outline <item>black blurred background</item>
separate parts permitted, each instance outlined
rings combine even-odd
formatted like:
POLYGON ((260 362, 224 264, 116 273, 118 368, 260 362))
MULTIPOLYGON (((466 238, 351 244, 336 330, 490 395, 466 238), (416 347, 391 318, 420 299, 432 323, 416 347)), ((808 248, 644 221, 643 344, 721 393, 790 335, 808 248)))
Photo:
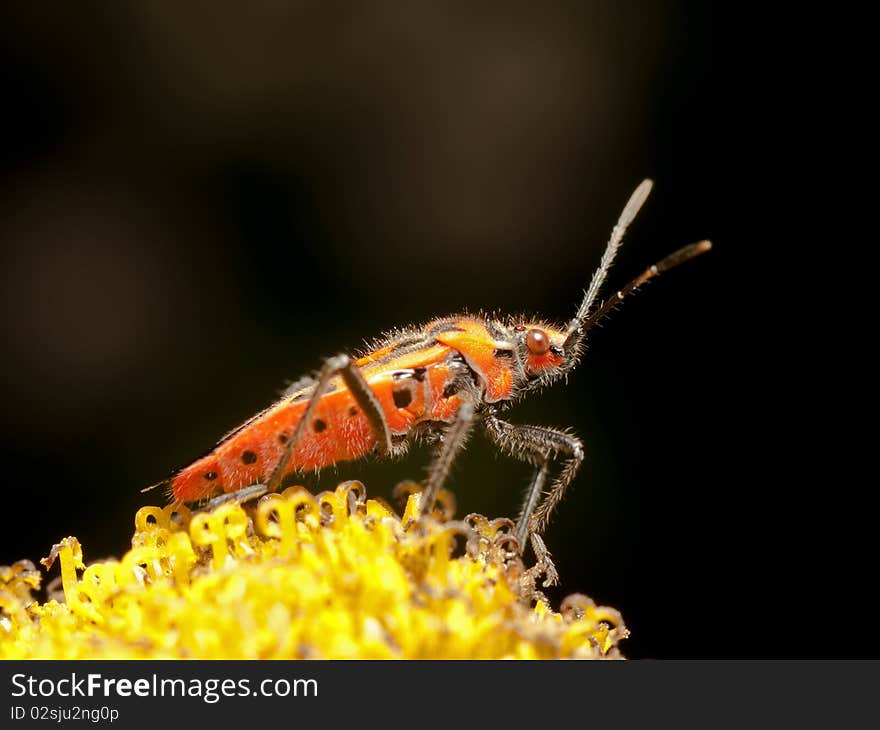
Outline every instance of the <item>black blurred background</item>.
MULTIPOLYGON (((772 94, 751 40, 704 2, 510 4, 503 10, 433 2, 332 5, 262 1, 247 3, 143 4, 7 5, 0 30, 4 100, 1 214, 5 338, 3 436, 4 491, 0 563, 43 556, 65 534, 80 537, 87 562, 126 550, 136 508, 158 498, 138 491, 199 455, 227 430, 271 402, 281 387, 340 350, 353 351, 384 330, 469 308, 534 313, 563 322, 571 316, 624 202, 643 176, 657 183, 611 274, 612 288, 680 245, 711 237, 714 252, 656 281, 593 334, 589 354, 569 382, 516 406, 510 421, 572 427, 588 446, 585 467, 546 536, 564 582, 553 598, 578 591, 621 609, 633 634, 623 650, 632 657, 871 656, 877 652, 876 634, 854 619, 861 605, 850 581, 874 555, 842 547, 847 499, 829 482, 815 489, 823 443, 791 443, 804 413, 782 361, 793 328, 771 324, 777 289, 763 289, 776 265, 789 265, 793 247, 771 235, 773 212, 761 185, 774 178, 778 123, 764 103, 772 94)), ((460 514, 515 515, 529 471, 476 438, 453 475, 460 514)), ((402 478, 421 478, 429 455, 417 450, 399 464, 354 464, 303 479, 312 489, 357 476, 382 497, 402 478)))

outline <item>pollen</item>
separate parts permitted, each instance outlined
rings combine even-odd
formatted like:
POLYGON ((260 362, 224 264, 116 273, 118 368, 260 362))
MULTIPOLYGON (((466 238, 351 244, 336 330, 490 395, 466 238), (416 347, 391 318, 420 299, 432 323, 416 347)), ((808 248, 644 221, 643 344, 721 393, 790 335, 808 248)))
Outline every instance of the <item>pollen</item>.
POLYGON ((454 498, 443 491, 431 515, 419 515, 420 491, 410 490, 402 518, 380 499, 369 499, 361 482, 345 482, 333 490, 314 495, 302 487, 292 487, 251 504, 224 503, 212 511, 194 513, 181 506, 145 507, 137 511, 131 547, 122 557, 85 564, 83 550, 76 537, 63 538, 41 562, 47 571, 59 564, 62 589, 38 599, 42 574, 30 560, 0 567, 0 658, 572 658, 620 658, 619 641, 628 635, 619 613, 577 593, 563 600, 557 612, 536 588, 540 568, 527 568, 520 557, 511 521, 473 515, 453 520, 454 498))

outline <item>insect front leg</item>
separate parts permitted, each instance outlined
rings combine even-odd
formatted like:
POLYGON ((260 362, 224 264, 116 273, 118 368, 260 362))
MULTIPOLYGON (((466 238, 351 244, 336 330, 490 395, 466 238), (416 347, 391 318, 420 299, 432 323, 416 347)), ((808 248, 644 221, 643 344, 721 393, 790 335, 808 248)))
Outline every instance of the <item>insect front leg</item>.
POLYGON ((516 536, 522 551, 528 537, 539 561, 545 566, 547 577, 544 585, 553 585, 559 580, 550 555, 540 536, 545 530, 551 515, 573 481, 584 458, 583 444, 579 439, 562 431, 543 427, 511 424, 491 415, 484 419, 484 427, 489 438, 503 451, 511 456, 535 466, 536 470, 527 492, 517 523, 516 536), (560 456, 563 460, 561 471, 547 492, 544 491, 549 464, 560 456))
POLYGON ((276 491, 281 484, 286 469, 291 457, 301 440, 307 424, 311 422, 315 410, 321 398, 329 389, 331 380, 337 375, 341 377, 358 405, 365 415, 376 437, 379 450, 383 455, 390 455, 393 450, 391 434, 387 421, 377 398, 350 357, 343 353, 326 360, 318 374, 315 387, 307 407, 284 451, 267 483, 268 491, 276 491))

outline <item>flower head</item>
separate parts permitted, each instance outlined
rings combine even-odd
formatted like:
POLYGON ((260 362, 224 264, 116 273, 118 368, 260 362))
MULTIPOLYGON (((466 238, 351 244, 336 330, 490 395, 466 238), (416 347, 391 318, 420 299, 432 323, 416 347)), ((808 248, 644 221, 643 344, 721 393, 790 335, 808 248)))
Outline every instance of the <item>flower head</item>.
POLYGON ((524 568, 509 520, 470 515, 463 520, 452 520, 453 496, 444 492, 431 515, 419 517, 419 492, 410 493, 402 518, 380 499, 368 499, 361 483, 349 482, 315 496, 300 486, 266 496, 255 504, 226 503, 210 511, 192 512, 184 506, 145 507, 137 511, 131 549, 118 560, 104 560, 85 566, 81 546, 74 536, 63 539, 43 562, 47 569, 59 561, 64 595, 41 603, 32 596, 40 585, 40 574, 29 560, 0 568, 0 658, 619 658, 618 641, 628 635, 617 610, 597 606, 584 595, 569 596, 555 613, 535 587, 539 568, 524 568))

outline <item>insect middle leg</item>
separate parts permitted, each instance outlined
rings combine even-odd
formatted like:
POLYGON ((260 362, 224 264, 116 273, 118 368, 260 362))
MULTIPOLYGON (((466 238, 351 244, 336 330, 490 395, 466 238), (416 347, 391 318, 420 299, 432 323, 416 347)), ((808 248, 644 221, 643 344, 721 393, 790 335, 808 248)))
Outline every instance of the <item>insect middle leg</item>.
POLYGON ((462 450, 473 427, 475 414, 472 404, 465 401, 459 408, 455 418, 442 436, 441 446, 431 466, 426 486, 421 498, 421 505, 420 514, 425 515, 430 513, 434 505, 438 493, 445 482, 455 458, 462 450))
POLYGON ((544 427, 512 424, 490 415, 484 419, 484 427, 489 438, 503 451, 513 457, 533 465, 536 469, 521 509, 516 528, 516 536, 522 551, 528 537, 540 562, 544 564, 547 571, 546 585, 554 585, 558 579, 550 554, 540 536, 545 530, 552 514, 574 479, 584 458, 583 444, 579 439, 564 432, 544 427), (558 457, 563 457, 562 469, 545 495, 544 490, 549 464, 558 457))

